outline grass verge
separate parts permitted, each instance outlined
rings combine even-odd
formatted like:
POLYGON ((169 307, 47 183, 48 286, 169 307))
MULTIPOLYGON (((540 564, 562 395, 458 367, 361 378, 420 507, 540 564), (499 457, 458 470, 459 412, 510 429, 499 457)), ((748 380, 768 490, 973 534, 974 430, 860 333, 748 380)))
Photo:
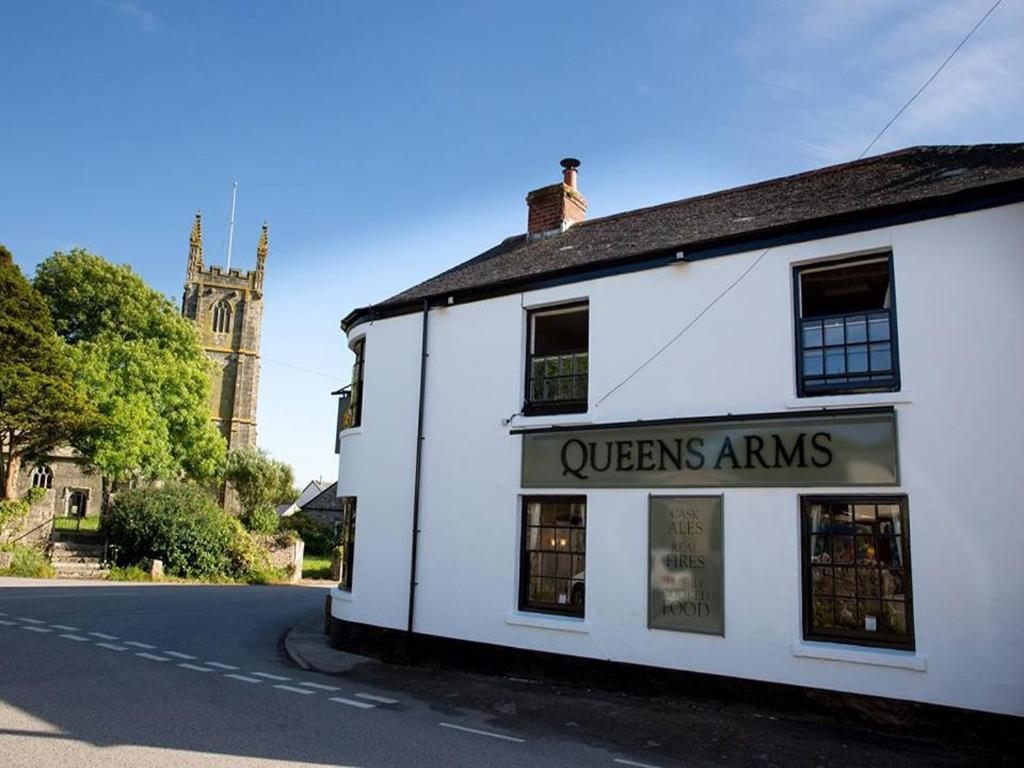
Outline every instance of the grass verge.
POLYGON ((317 579, 330 580, 332 559, 330 555, 321 555, 305 554, 303 558, 303 568, 302 577, 306 579, 317 579))

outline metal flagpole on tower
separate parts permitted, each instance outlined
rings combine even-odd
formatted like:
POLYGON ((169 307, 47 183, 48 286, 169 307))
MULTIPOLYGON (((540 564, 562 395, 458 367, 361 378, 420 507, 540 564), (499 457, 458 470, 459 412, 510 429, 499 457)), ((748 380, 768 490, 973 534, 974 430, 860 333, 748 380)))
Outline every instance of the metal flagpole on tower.
POLYGON ((226 269, 230 271, 231 265, 231 260, 233 241, 233 236, 235 221, 236 199, 238 183, 233 181, 232 201, 228 240, 226 269))

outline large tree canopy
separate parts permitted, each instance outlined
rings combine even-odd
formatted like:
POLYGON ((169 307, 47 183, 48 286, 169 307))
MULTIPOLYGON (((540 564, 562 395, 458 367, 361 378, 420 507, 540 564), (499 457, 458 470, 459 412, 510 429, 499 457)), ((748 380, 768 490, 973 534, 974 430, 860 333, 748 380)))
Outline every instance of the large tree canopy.
POLYGON ((14 498, 22 464, 61 444, 80 444, 88 432, 98 427, 96 411, 76 387, 66 346, 55 333, 46 303, 14 264, 9 251, 0 245, 0 483, 4 500, 14 498))
POLYGON ((194 328, 165 296, 150 288, 129 267, 115 265, 80 248, 67 253, 57 252, 38 266, 34 284, 48 305, 56 332, 67 342, 77 382, 107 420, 104 428, 90 435, 83 446, 93 463, 106 475, 120 479, 166 479, 185 475, 197 480, 213 479, 222 470, 225 442, 210 420, 209 403, 211 363, 205 357, 194 328))

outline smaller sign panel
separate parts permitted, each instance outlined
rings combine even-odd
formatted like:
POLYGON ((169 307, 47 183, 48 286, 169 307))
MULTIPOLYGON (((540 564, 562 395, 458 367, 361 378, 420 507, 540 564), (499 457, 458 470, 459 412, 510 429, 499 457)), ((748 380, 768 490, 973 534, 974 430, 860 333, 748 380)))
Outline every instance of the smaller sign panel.
POLYGON ((651 496, 649 500, 649 586, 648 627, 653 628, 724 636, 723 496, 651 496))

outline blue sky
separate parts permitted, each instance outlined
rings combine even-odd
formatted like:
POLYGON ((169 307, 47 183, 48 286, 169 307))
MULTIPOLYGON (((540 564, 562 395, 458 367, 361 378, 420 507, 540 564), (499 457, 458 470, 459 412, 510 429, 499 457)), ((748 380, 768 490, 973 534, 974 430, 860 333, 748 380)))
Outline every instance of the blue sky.
MULTIPOLYGON (((133 268, 158 290, 180 298, 192 213, 203 210, 206 263, 224 263, 231 181, 240 182, 233 265, 252 267, 260 223, 271 222, 259 419, 261 446, 295 466, 299 478, 336 476, 331 389, 347 381, 350 359, 337 323, 350 309, 384 298, 525 229, 525 192, 559 179, 557 161, 568 154, 581 158, 580 186, 597 216, 853 159, 990 6, 992 0, 708 2, 226 2, 99 0, 36 2, 0 5, 5 54, 0 76, 4 117, 0 122, 0 237, 27 273, 51 251, 80 245, 133 268)), ((1007 0, 872 152, 915 144, 1020 141, 1024 132, 1024 2, 1007 0)))

